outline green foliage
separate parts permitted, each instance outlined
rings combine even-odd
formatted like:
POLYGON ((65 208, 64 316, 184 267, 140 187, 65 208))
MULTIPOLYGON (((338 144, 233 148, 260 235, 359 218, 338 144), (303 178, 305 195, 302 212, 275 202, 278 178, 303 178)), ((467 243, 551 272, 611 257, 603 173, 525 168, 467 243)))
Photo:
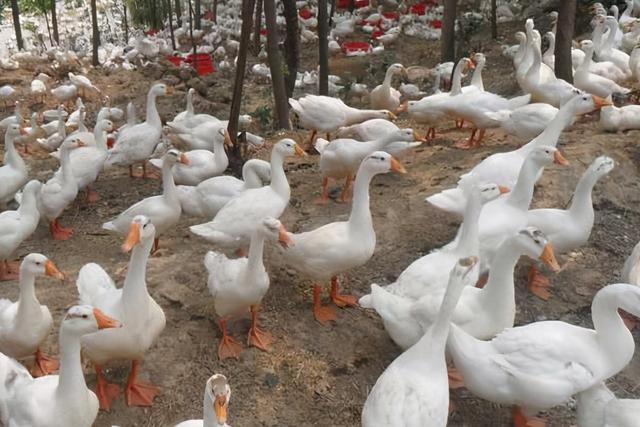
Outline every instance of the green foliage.
POLYGON ((19 0, 19 7, 22 13, 23 12, 37 14, 43 14, 47 13, 51 8, 52 4, 52 0, 19 0))
POLYGON ((36 24, 30 21, 29 21, 22 23, 22 28, 25 30, 30 31, 35 34, 37 30, 37 28, 36 24))
POLYGON ((270 107, 265 105, 257 108, 254 112, 250 113, 250 116, 257 120, 263 128, 267 127, 272 119, 272 111, 270 107))

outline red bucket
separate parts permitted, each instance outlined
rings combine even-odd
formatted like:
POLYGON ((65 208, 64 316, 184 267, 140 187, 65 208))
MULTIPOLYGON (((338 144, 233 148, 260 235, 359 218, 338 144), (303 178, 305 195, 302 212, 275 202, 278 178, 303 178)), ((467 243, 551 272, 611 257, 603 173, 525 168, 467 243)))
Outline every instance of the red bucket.
POLYGON ((178 56, 167 55, 166 58, 166 59, 174 65, 176 66, 180 66, 180 65, 184 60, 182 57, 178 56))
POLYGON ((369 0, 355 0, 355 7, 357 8, 361 8, 369 6, 369 0))
POLYGON ((417 3, 419 4, 412 5, 410 9, 411 13, 418 15, 424 15, 426 11, 426 4, 422 3, 417 3))
POLYGON ((197 73, 201 76, 209 74, 215 71, 212 56, 208 54, 204 53, 200 53, 196 54, 191 54, 187 56, 186 62, 190 63, 197 73))
POLYGON ((342 48, 346 53, 353 52, 359 52, 357 51, 367 52, 371 49, 371 45, 369 43, 365 42, 356 41, 353 41, 349 42, 345 42, 342 44, 342 48))
POLYGON ((442 26, 442 22, 439 20, 435 19, 430 22, 430 26, 435 29, 440 29, 442 26))
POLYGON ((371 39, 377 39, 381 36, 385 34, 386 33, 382 30, 376 30, 372 32, 370 36, 371 39))
POLYGON ((382 14, 386 19, 393 20, 398 20, 399 18, 399 13, 395 11, 390 11, 388 12, 383 12, 382 14))
POLYGON ((301 19, 307 20, 314 16, 313 15, 311 11, 307 8, 305 7, 300 10, 299 11, 299 15, 301 19))
POLYGON ((159 30, 157 29, 150 29, 146 31, 144 31, 144 34, 147 36, 153 36, 159 32, 159 30))

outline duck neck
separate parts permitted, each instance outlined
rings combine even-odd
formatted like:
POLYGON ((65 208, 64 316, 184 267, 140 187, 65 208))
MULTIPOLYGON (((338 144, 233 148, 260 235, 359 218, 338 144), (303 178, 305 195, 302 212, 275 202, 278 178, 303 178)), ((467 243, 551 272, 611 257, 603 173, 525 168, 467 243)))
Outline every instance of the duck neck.
POLYGON ((60 157, 60 169, 61 167, 63 181, 66 183, 75 182, 74 179, 73 170, 70 163, 70 159, 71 147, 65 147, 61 150, 60 157))
POLYGON ((82 369, 81 356, 81 345, 80 336, 66 331, 63 323, 60 328, 59 338, 60 358, 60 364, 58 384, 56 394, 63 399, 71 401, 75 401, 88 391, 82 369))
POLYGON ((519 46, 514 57, 514 62, 517 68, 519 65, 524 59, 527 52, 527 44, 526 39, 523 38, 520 42, 519 46))
POLYGON ((245 164, 243 168, 243 177, 244 185, 245 189, 257 188, 263 185, 263 183, 255 169, 250 165, 245 164))
POLYGON ((592 56, 593 58, 593 48, 591 47, 584 50, 585 56, 583 61, 578 67, 576 71, 584 72, 588 72, 590 68, 593 61, 592 56))
POLYGON ((445 292, 440 308, 435 321, 429 331, 431 338, 430 346, 434 345, 437 349, 444 348, 449 332, 452 317, 459 299, 465 286, 465 281, 461 276, 452 280, 450 280, 445 292))
POLYGON ((474 71, 472 76, 471 85, 475 86, 476 87, 482 91, 484 91, 484 89, 482 77, 482 71, 485 65, 485 60, 480 60, 474 71))
POLYGON ((541 56, 540 47, 534 38, 531 44, 530 48, 531 54, 531 64, 527 72, 527 76, 530 76, 536 80, 536 83, 539 79, 541 64, 541 56))
POLYGON ((604 31, 604 25, 598 24, 594 29, 592 35, 592 42, 596 51, 600 51, 599 50, 602 46, 602 39, 604 31))
POLYGON ((263 258, 264 245, 265 237, 260 229, 254 231, 251 238, 248 256, 247 269, 247 275, 253 277, 263 271, 264 271, 263 258))
POLYGON ((543 56, 547 57, 551 57, 554 56, 555 52, 555 37, 553 36, 547 36, 547 37, 549 41, 549 45, 543 56))
MULTIPOLYGON (((480 297, 484 307, 497 307, 501 308, 510 307, 515 307, 514 270, 517 263, 521 255, 519 250, 511 239, 507 239, 498 249, 494 258, 496 261, 492 264, 487 283, 480 293, 480 297)), ((515 317, 515 308, 513 312, 515 317)))
POLYGON ((174 179, 173 174, 173 169, 175 165, 163 160, 162 167, 162 178, 163 192, 163 196, 171 201, 175 201, 178 202, 178 197, 174 179))
POLYGON ((149 125, 157 127, 161 127, 161 121, 156 105, 156 101, 157 95, 151 90, 147 97, 146 114, 146 121, 149 125))
POLYGON ((21 268, 20 270, 19 283, 19 297, 15 325, 32 325, 35 319, 41 318, 40 303, 35 292, 35 275, 32 273, 21 268))
POLYGON ((393 69, 389 68, 386 73, 382 85, 382 87, 385 93, 387 93, 390 91, 391 83, 394 74, 393 69))
POLYGON ((514 188, 507 196, 507 203, 523 211, 527 210, 531 202, 533 196, 534 186, 541 168, 535 162, 530 159, 526 159, 521 169, 516 183, 514 188))
POLYGON ((15 148, 15 141, 16 137, 12 135, 8 135, 5 139, 5 163, 10 165, 15 168, 26 169, 24 161, 15 148))
POLYGON ((369 188, 370 183, 374 175, 369 171, 361 166, 360 167, 357 172, 354 185, 353 202, 349 220, 348 220, 350 229, 363 229, 370 230, 372 227, 372 220, 370 211, 369 188))
POLYGON ((575 114, 575 110, 572 102, 567 102, 561 107, 552 120, 540 135, 535 138, 528 144, 523 147, 527 147, 531 149, 538 146, 547 145, 554 147, 556 146, 559 138, 564 129, 571 124, 575 114))
POLYGON ((36 193, 29 191, 25 191, 19 207, 17 211, 19 216, 22 218, 29 216, 39 215, 39 212, 37 208, 37 202, 36 193))
POLYGON ((467 200, 464 213, 459 242, 456 250, 462 255, 477 255, 479 252, 479 240, 478 236, 479 230, 479 219, 481 212, 482 206, 479 194, 475 190, 467 200))
POLYGON ((128 268, 123 287, 123 297, 122 299, 124 307, 125 325, 130 326, 138 325, 143 326, 144 319, 148 318, 148 306, 147 301, 149 296, 146 284, 146 268, 151 249, 154 239, 150 237, 144 239, 137 245, 133 248, 128 268))
POLYGON ((602 289, 597 293, 593 300, 592 307, 592 318, 598 342, 602 350, 602 354, 609 359, 606 365, 611 369, 610 373, 604 377, 606 378, 618 372, 625 367, 632 358, 635 347, 634 339, 630 332, 624 323, 618 312, 618 308, 622 305, 625 294, 620 292, 620 288, 611 286, 602 289))
POLYGON ((228 157, 225 150, 225 146, 223 141, 220 141, 220 138, 216 137, 214 140, 214 163, 223 170, 227 168, 229 162, 228 157))
POLYGON ((271 181, 270 185, 273 190, 279 195, 288 199, 290 196, 290 188, 284 170, 284 157, 278 150, 273 150, 271 156, 271 181))
POLYGON ((345 125, 350 125, 363 122, 369 119, 377 118, 381 115, 379 110, 363 110, 349 107, 349 114, 347 115, 345 125))
POLYGON ((194 114, 193 98, 193 94, 190 90, 187 94, 186 117, 192 117, 194 114))
POLYGON ((220 425, 218 422, 213 409, 214 402, 212 396, 205 390, 203 402, 203 427, 219 427, 220 425))
POLYGON ((606 50, 609 50, 613 48, 615 40, 617 30, 617 26, 614 22, 606 21, 606 25, 609 31, 607 38, 605 42, 606 46, 605 45, 606 50))
POLYGON ((594 218, 592 199, 592 192, 594 187, 598 180, 597 176, 589 171, 587 171, 581 178, 577 185, 574 193, 572 202, 570 206, 569 211, 572 217, 578 219, 582 219, 593 222, 594 218))
POLYGON ((454 96, 458 95, 462 93, 461 85, 462 73, 463 63, 459 62, 456 67, 453 74, 450 93, 450 96, 454 96))

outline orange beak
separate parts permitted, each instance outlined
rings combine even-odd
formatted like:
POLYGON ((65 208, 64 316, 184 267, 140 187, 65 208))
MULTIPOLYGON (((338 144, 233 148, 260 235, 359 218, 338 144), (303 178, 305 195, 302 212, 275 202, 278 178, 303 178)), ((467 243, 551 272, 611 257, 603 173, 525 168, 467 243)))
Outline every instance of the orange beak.
POLYGON ((543 249, 543 251, 539 258, 540 260, 548 266, 555 272, 560 271, 560 267, 555 257, 553 249, 551 243, 547 243, 543 249))
POLYGON ((224 132, 224 146, 230 148, 234 146, 232 141, 228 132, 229 131, 225 129, 224 132))
POLYGON ((174 91, 174 88, 172 86, 168 86, 166 91, 166 95, 173 95, 174 91))
POLYGON ((187 154, 181 153, 180 157, 179 162, 185 165, 190 165, 190 161, 186 155, 187 154))
POLYGON ((569 163, 566 159, 560 152, 561 151, 555 151, 554 156, 554 163, 565 166, 568 165, 569 165, 569 163))
POLYGON ((45 275, 56 278, 60 280, 64 280, 65 277, 64 274, 59 271, 55 265, 51 260, 47 260, 45 263, 45 275))
POLYGON ((122 249, 124 252, 128 252, 132 250, 136 245, 140 243, 140 225, 137 223, 132 223, 129 227, 128 233, 124 243, 123 242, 122 249))
POLYGON ((472 70, 475 69, 475 64, 473 60, 471 59, 470 58, 467 62, 467 68, 472 70))
POLYGON ((226 424, 227 416, 227 406, 226 397, 223 395, 215 397, 214 406, 214 410, 218 423, 222 425, 226 424))
MULTIPOLYGON (((397 120, 397 116, 392 112, 388 111, 390 112, 388 112, 389 120, 393 121, 397 120)), ((407 106, 408 108, 408 103, 407 106)))
POLYGON ((597 109, 601 109, 602 107, 614 105, 611 102, 601 97, 594 95, 592 95, 593 101, 594 104, 597 109))
POLYGON ((298 156, 305 156, 308 154, 297 144, 294 146, 295 154, 298 156))
POLYGON ((426 136, 424 137, 420 137, 416 131, 414 130, 413 134, 414 140, 422 142, 426 142, 427 140, 426 136))
POLYGON ((120 323, 116 320, 110 317, 97 308, 94 308, 93 311, 99 329, 112 328, 121 327, 120 323))
POLYGON ((498 187, 500 194, 505 194, 510 192, 510 189, 508 187, 504 186, 498 186, 498 187))
POLYGON ((390 160, 391 166, 391 170, 396 172, 403 173, 403 174, 406 173, 406 169, 404 167, 398 160, 393 157, 391 157, 391 162, 390 160))
POLYGON ((286 249, 292 246, 295 244, 293 240, 290 236, 284 225, 281 224, 279 230, 278 241, 283 248, 286 249))

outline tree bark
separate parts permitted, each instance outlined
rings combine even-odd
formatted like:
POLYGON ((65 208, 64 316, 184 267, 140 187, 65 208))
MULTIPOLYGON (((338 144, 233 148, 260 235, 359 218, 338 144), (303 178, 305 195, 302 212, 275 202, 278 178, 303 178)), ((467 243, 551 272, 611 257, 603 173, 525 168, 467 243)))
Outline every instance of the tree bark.
POLYGON ((172 47, 174 51, 176 50, 176 46, 174 33, 173 22, 173 13, 172 9, 171 0, 167 0, 168 14, 168 21, 170 32, 172 47))
POLYGON ((241 170, 243 162, 240 145, 237 140, 238 126, 242 97, 242 92, 244 81, 248 48, 249 47, 251 31, 253 26, 253 15, 255 4, 255 0, 243 0, 242 5, 242 20, 241 33, 233 92, 228 125, 228 131, 232 140, 235 144, 230 157, 230 165, 235 174, 241 174, 241 170))
POLYGON ((335 13, 336 7, 336 0, 330 0, 330 12, 329 16, 328 23, 329 28, 332 28, 333 24, 333 18, 335 13))
POLYGON ((128 26, 127 11, 127 7, 126 0, 123 0, 123 16, 125 36, 125 44, 127 44, 129 40, 129 31, 128 26))
POLYGON ((263 4, 267 31, 267 48, 268 60, 271 73, 271 77, 277 121, 279 129, 290 129, 289 121, 288 100, 285 86, 281 56, 279 49, 279 40, 278 27, 276 21, 276 11, 275 0, 264 0, 263 4))
POLYGON ((491 27, 492 37, 493 39, 497 39, 498 34, 497 29, 497 0, 491 0, 491 27))
POLYGON ((218 0, 213 0, 213 22, 217 24, 217 14, 218 4, 218 0))
POLYGON ((577 2, 575 0, 565 0, 560 2, 560 6, 558 12, 558 21, 555 48, 555 72, 557 77, 563 79, 569 83, 573 83, 573 73, 571 55, 571 47, 574 30, 577 2))
POLYGON ((191 0, 188 0, 189 16, 189 21, 190 39, 191 41, 194 58, 195 60, 195 55, 197 52, 196 45, 194 41, 193 32, 193 26, 194 28, 193 21, 193 10, 191 2, 191 0))
POLYGON ((261 45, 261 34, 262 20, 263 0, 255 0, 255 10, 253 28, 254 28, 253 37, 253 41, 252 50, 254 55, 256 56, 259 54, 261 45))
POLYGON ((18 0, 11 0, 11 4, 12 14, 18 50, 23 50, 24 46, 21 29, 20 20, 20 15, 18 3, 18 0))
POLYGON ((441 62, 455 61, 456 54, 455 53, 455 28, 456 10, 457 0, 444 0, 444 12, 441 35, 441 62))
POLYGON ((57 19, 56 0, 51 0, 52 4, 51 11, 52 20, 53 32, 53 36, 56 43, 57 44, 59 44, 59 36, 57 19))
POLYGON ((283 0, 284 14, 286 22, 286 35, 284 45, 284 49, 287 66, 287 71, 285 75, 285 81, 287 96, 288 98, 292 97, 295 85, 299 63, 299 35, 298 14, 296 6, 296 0, 283 0))
POLYGON ((92 62, 93 66, 99 66, 98 52, 98 48, 100 44, 98 24, 97 13, 96 0, 91 0, 91 6, 92 28, 93 32, 92 41, 93 49, 92 62))
POLYGON ((199 30, 201 29, 201 0, 195 0, 195 13, 194 11, 195 17, 195 27, 198 31, 199 30))
POLYGON ((177 25, 178 27, 182 27, 182 6, 180 2, 180 0, 175 0, 175 6, 177 21, 177 25))
POLYGON ((319 84, 318 93, 321 95, 328 95, 328 76, 329 72, 328 55, 328 27, 327 4, 327 0, 318 0, 318 14, 317 18, 318 22, 319 52, 319 84))

